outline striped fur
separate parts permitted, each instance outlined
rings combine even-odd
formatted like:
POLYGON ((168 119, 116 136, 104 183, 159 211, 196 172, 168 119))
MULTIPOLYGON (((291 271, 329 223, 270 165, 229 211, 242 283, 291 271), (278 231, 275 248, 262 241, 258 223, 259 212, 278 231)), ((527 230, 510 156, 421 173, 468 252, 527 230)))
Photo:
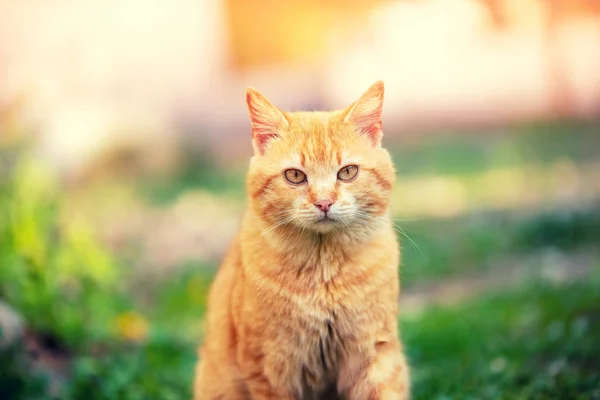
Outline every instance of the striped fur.
POLYGON ((241 228, 214 281, 209 298, 206 335, 197 368, 194 392, 194 400, 298 400, 303 399, 392 400, 409 398, 409 373, 397 331, 398 269, 400 254, 395 232, 388 217, 389 199, 395 177, 394 167, 387 151, 381 147, 381 103, 383 99, 383 84, 378 82, 346 111, 283 113, 252 88, 247 98, 253 129, 254 156, 251 161, 247 179, 248 207, 241 228), (359 173, 352 181, 337 180, 337 172, 346 165, 358 165, 359 173), (307 182, 292 185, 284 176, 285 169, 299 169, 307 176, 307 182), (323 213, 314 204, 323 199, 333 202, 328 213, 334 221, 322 222, 323 213))

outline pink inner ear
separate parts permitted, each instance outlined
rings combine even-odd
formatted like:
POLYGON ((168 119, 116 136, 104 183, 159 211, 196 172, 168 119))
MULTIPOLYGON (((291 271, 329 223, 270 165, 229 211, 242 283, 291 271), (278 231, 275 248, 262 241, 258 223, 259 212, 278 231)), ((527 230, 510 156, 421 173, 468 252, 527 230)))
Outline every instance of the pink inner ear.
POLYGON ((279 131, 286 127, 286 121, 282 113, 265 98, 259 93, 254 90, 248 89, 246 98, 252 127, 252 134, 255 151, 262 156, 265 152, 267 144, 272 140, 280 136, 279 131))
POLYGON ((378 81, 369 88, 360 98, 360 99, 351 106, 349 113, 344 120, 351 123, 370 139, 374 146, 380 145, 382 134, 382 124, 381 119, 383 100, 384 87, 382 81, 378 81))
POLYGON ((253 140, 258 151, 260 155, 264 155, 265 150, 267 145, 269 141, 278 137, 279 135, 276 129, 276 123, 267 116, 263 115, 263 119, 258 119, 255 113, 252 117, 252 132, 253 140))
POLYGON ((382 124, 379 118, 380 114, 377 112, 370 113, 372 114, 358 116, 354 121, 355 125, 365 134, 369 137, 374 145, 377 144, 382 134, 382 124))
POLYGON ((358 113, 352 115, 351 121, 355 126, 359 128, 361 132, 368 136, 371 141, 373 145, 377 145, 382 135, 381 109, 382 108, 378 107, 370 111, 370 112, 362 114, 358 113))
POLYGON ((262 133, 256 130, 253 130, 253 139, 258 150, 260 154, 260 155, 264 155, 264 153, 267 143, 278 136, 276 133, 274 133, 267 131, 266 133, 262 133))

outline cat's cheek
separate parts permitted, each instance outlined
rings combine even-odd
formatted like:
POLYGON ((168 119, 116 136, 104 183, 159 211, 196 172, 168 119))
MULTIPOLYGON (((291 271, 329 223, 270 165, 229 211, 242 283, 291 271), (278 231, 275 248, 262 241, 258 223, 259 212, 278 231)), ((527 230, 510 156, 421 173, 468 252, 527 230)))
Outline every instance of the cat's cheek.
POLYGON ((356 205, 355 205, 357 212, 374 216, 378 215, 383 212, 387 205, 385 196, 382 195, 378 190, 378 188, 372 187, 365 187, 356 191, 356 205))
POLYGON ((295 220, 301 222, 306 219, 306 215, 312 211, 306 195, 301 195, 294 197, 291 201, 291 211, 293 214, 295 220))
POLYGON ((336 210, 339 214, 344 215, 348 215, 354 213, 356 209, 356 200, 354 196, 346 191, 342 191, 338 200, 336 210))

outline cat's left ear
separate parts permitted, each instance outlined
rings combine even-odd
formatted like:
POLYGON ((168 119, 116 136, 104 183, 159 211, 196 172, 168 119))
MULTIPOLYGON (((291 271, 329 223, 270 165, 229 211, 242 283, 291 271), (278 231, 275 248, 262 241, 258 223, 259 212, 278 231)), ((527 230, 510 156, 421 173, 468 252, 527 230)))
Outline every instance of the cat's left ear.
POLYGON ((269 143, 276 138, 280 137, 281 133, 289 128, 289 121, 285 114, 272 104, 257 90, 249 86, 246 90, 246 100, 252 127, 252 138, 254 150, 257 155, 263 155, 269 143))
POLYGON ((354 103, 344 112, 344 122, 353 124, 362 134, 367 136, 374 146, 381 146, 382 132, 382 111, 384 95, 384 85, 383 81, 377 81, 354 103))

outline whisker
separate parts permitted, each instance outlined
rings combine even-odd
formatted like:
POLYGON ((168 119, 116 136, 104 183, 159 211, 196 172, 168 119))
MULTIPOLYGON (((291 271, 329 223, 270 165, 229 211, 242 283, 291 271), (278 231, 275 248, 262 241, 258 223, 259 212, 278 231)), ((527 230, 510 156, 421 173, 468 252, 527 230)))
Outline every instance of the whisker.
POLYGON ((394 224, 394 229, 407 239, 409 240, 412 245, 419 253, 425 262, 426 261, 427 261, 426 257, 417 244, 406 232, 403 228, 398 225, 394 224))
POLYGON ((423 217, 419 217, 421 218, 404 219, 394 218, 388 218, 392 221, 407 222, 411 222, 424 220, 427 218, 423 217))
POLYGON ((399 220, 380 216, 374 216, 367 213, 361 210, 356 210, 355 215, 361 220, 365 222, 378 221, 388 224, 390 226, 397 232, 407 239, 411 244, 420 254, 424 261, 426 261, 426 257, 418 245, 399 224, 395 223, 399 220))
POLYGON ((288 216, 286 217, 278 220, 270 226, 263 230, 259 236, 262 237, 269 233, 275 229, 286 224, 287 224, 293 220, 295 218, 292 216, 288 216))

